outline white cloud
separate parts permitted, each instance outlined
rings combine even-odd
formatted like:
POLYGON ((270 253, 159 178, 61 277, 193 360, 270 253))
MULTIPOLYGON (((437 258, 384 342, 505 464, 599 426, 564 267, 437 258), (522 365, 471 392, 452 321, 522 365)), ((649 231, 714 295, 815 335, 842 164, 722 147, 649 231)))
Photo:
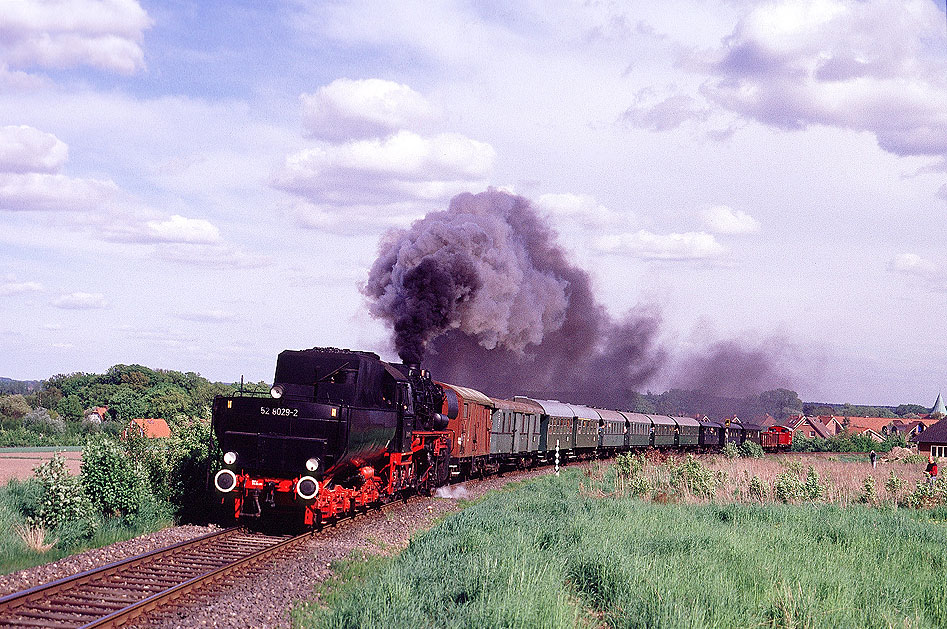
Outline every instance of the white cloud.
POLYGON ((30 126, 0 126, 0 173, 27 173, 31 172, 54 173, 68 160, 68 147, 54 135, 40 131, 30 126))
POLYGON ((204 244, 215 243, 221 240, 219 230, 216 226, 204 219, 192 219, 177 215, 172 215, 169 219, 161 221, 155 220, 147 222, 148 236, 156 242, 199 243, 204 244))
POLYGON ((325 144, 299 152, 287 158, 283 167, 273 175, 272 183, 275 187, 295 193, 317 203, 344 204, 396 202, 408 199, 445 199, 472 186, 480 186, 493 167, 495 152, 491 146, 454 133, 446 133, 427 138, 409 131, 402 131, 385 139, 365 140, 336 145, 325 144))
POLYGON ((756 6, 740 21, 708 68, 714 78, 704 84, 703 93, 720 105, 739 114, 779 128, 798 129, 813 125, 825 125, 874 133, 881 148, 898 155, 942 155, 947 152, 947 72, 943 70, 944 14, 931 0, 786 0, 756 6))
POLYGON ((888 264, 888 270, 895 273, 920 278, 931 290, 940 291, 947 291, 947 270, 942 263, 930 260, 914 253, 902 253, 894 257, 888 264))
POLYGON ((222 244, 193 244, 170 243, 158 245, 157 254, 163 259, 174 262, 198 266, 227 269, 237 268, 242 269, 259 268, 270 265, 274 262, 269 256, 249 254, 233 246, 222 244))
POLYGON ((379 79, 356 80, 342 78, 318 89, 315 93, 301 95, 303 107, 303 121, 308 136, 333 141, 341 141, 382 136, 401 129, 409 128, 417 130, 419 126, 426 126, 433 117, 433 109, 426 99, 406 85, 379 79))
POLYGON ((673 233, 665 235, 657 234, 643 230, 637 232, 600 236, 595 243, 597 248, 603 252, 645 259, 683 261, 712 259, 721 257, 727 252, 726 248, 718 242, 712 234, 701 232, 673 233))
POLYGON ((415 220, 422 217, 428 211, 439 209, 436 204, 418 203, 388 203, 383 206, 361 205, 326 206, 313 204, 303 201, 294 205, 291 211, 300 227, 341 235, 375 234, 391 228, 406 228, 415 220))
POLYGON ((556 193, 541 195, 536 201, 536 205, 555 219, 563 219, 593 227, 612 227, 635 222, 635 217, 629 214, 623 215, 599 203, 593 196, 584 194, 556 193))
POLYGON ((235 321, 237 318, 235 314, 231 312, 222 310, 208 310, 204 311, 177 313, 176 317, 183 320, 198 322, 209 322, 213 323, 220 322, 228 322, 235 321))
POLYGON ((69 177, 61 174, 27 173, 25 174, 0 174, 0 210, 19 211, 85 211, 97 209, 102 203, 114 195, 119 190, 111 180, 82 179, 69 177))
POLYGON ((939 272, 939 266, 933 262, 913 253, 904 253, 896 255, 889 264, 889 270, 896 272, 925 277, 931 277, 939 272))
POLYGON ((761 229, 758 221, 748 214, 740 210, 736 210, 724 205, 703 209, 700 214, 704 225, 710 232, 729 235, 739 235, 755 233, 761 229))
POLYGON ((0 4, 0 60, 12 67, 27 68, 33 67, 68 68, 84 65, 130 74, 144 67, 144 55, 141 45, 144 30, 151 26, 151 19, 136 0, 50 0, 36 1, 8 0, 0 4))
POLYGON ((0 285, 0 296, 5 296, 33 292, 39 292, 43 290, 42 284, 35 282, 8 282, 0 285))
POLYGON ((117 186, 110 180, 85 179, 69 177, 58 172, 68 158, 68 146, 53 135, 28 126, 17 126, 7 126, 0 128, 0 211, 83 211, 94 210, 118 191, 117 186))
POLYGON ((707 107, 701 104, 694 98, 688 95, 680 93, 674 93, 658 95, 653 88, 649 87, 641 90, 637 93, 633 102, 621 117, 624 122, 634 127, 659 132, 676 128, 686 121, 705 119, 708 114, 707 107))
POLYGON ((107 308, 108 304, 105 299, 103 294, 97 293, 74 292, 74 293, 63 295, 52 302, 53 306, 63 309, 74 309, 78 310, 107 308))

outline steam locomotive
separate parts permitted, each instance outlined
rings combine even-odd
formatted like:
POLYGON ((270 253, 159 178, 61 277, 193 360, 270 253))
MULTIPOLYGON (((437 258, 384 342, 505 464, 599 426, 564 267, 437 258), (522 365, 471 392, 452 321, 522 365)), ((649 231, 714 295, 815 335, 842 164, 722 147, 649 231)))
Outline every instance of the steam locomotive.
POLYGON ((298 516, 309 526, 368 506, 417 492, 430 493, 450 480, 492 473, 506 467, 527 467, 553 460, 599 457, 633 449, 656 448, 709 449, 750 440, 774 450, 791 445, 791 433, 779 427, 767 429, 734 420, 723 424, 704 419, 647 415, 523 397, 506 400, 491 398, 473 389, 434 381, 419 365, 387 363, 374 353, 328 348, 281 351, 270 396, 246 394, 215 398, 211 425, 223 455, 224 467, 215 474, 214 486, 234 519, 263 521, 282 513, 298 516))

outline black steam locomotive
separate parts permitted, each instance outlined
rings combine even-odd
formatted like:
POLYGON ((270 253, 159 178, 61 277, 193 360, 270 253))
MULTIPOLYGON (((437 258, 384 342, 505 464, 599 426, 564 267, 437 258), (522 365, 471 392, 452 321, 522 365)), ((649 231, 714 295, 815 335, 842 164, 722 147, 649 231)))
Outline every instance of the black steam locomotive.
POLYGON ((446 431, 448 417, 441 414, 445 399, 443 390, 419 366, 386 363, 374 353, 327 348, 283 352, 278 357, 274 383, 269 396, 243 395, 216 398, 213 407, 213 429, 227 465, 215 475, 215 488, 233 501, 233 515, 238 518, 258 518, 267 510, 305 511, 305 521, 308 525, 407 491, 428 491, 448 481, 451 442, 446 431))

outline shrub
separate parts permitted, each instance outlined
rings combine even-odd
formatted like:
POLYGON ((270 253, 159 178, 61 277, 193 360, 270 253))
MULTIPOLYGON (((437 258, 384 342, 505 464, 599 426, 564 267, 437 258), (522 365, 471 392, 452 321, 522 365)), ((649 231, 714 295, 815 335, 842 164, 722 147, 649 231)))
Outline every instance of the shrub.
POLYGON ((874 477, 869 475, 864 478, 863 483, 863 491, 859 498, 859 502, 867 504, 873 504, 876 500, 875 485, 875 481, 874 477))
POLYGON ((731 442, 725 444, 722 452, 725 457, 729 459, 735 459, 740 457, 740 452, 739 447, 731 442))
POLYGON ((764 458, 764 452, 761 445, 751 441, 746 441, 738 447, 740 457, 749 458, 764 458))
POLYGON ((824 497, 826 488, 821 482, 819 475, 812 466, 809 466, 805 482, 802 486, 801 491, 801 497, 806 500, 811 501, 816 501, 820 500, 824 497))
POLYGON ((169 499, 179 519, 192 522, 207 521, 213 514, 212 502, 209 498, 210 476, 212 470, 222 465, 221 453, 216 441, 212 437, 210 421, 201 419, 190 419, 174 424, 168 446, 168 487, 169 499))
POLYGON ((703 498, 710 498, 715 495, 717 486, 721 482, 721 478, 712 470, 702 465, 693 455, 689 455, 675 464, 675 459, 669 459, 667 463, 671 488, 688 490, 692 495, 703 498))
POLYGON ((24 416, 22 421, 22 425, 29 430, 41 433, 57 434, 57 435, 65 433, 66 427, 65 421, 58 417, 52 417, 47 409, 40 407, 31 411, 24 416))
POLYGON ((97 435, 87 440, 82 457, 82 483, 88 496, 101 514, 107 517, 122 517, 128 520, 138 513, 143 503, 150 498, 145 479, 145 474, 139 461, 130 458, 123 450, 119 443, 104 435, 97 435))
POLYGON ((903 480, 899 477, 895 475, 894 470, 891 470, 889 476, 885 482, 885 488, 887 492, 893 496, 899 492, 903 485, 903 480))
POLYGON ((40 485, 42 493, 38 512, 31 524, 61 531, 60 538, 67 545, 75 541, 90 537, 97 525, 92 504, 83 490, 80 478, 69 474, 64 458, 58 452, 53 458, 34 469, 34 475, 40 485))
POLYGON ((131 460, 138 463, 151 493, 154 497, 162 501, 167 501, 169 496, 169 468, 167 439, 150 439, 140 435, 130 434, 126 440, 121 443, 126 456, 131 460))
POLYGON ((748 494, 751 499, 758 501, 762 504, 765 500, 768 494, 768 489, 766 484, 759 476, 755 475, 749 480, 748 487, 748 494))
POLYGON ((775 498, 781 502, 788 503, 798 500, 802 494, 803 488, 803 484, 797 473, 791 470, 787 470, 777 474, 774 481, 773 488, 775 498))
POLYGON ((911 454, 904 457, 901 461, 905 464, 917 464, 926 463, 927 459, 923 456, 919 454, 911 454))

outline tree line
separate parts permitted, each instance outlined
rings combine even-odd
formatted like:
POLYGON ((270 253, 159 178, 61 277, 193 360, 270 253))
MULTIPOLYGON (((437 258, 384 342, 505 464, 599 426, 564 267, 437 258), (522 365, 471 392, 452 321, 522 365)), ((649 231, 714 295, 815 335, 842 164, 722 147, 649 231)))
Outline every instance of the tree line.
MULTIPOLYGON (((34 386, 16 386, 17 381, 5 381, 6 389, 20 391, 0 395, 0 445, 65 445, 81 441, 87 433, 97 431, 118 432, 133 418, 161 418, 171 423, 186 418, 207 418, 210 408, 215 395, 232 395, 240 386, 236 384, 212 382, 196 373, 171 370, 153 369, 137 364, 128 365, 120 364, 112 367, 103 374, 77 373, 56 375, 34 386), (93 413, 96 407, 108 407, 104 424, 99 424, 99 416, 93 413)), ((264 390, 269 387, 264 383, 254 383, 248 387, 264 390)))

